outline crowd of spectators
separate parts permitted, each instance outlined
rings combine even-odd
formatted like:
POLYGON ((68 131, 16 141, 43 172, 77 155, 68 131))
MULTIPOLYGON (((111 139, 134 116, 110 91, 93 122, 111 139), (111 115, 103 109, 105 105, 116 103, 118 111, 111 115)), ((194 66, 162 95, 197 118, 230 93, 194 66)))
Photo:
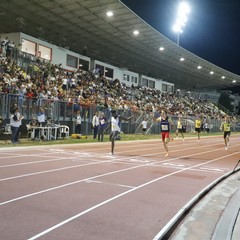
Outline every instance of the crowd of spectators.
POLYGON ((133 112, 143 112, 147 113, 165 111, 169 114, 187 118, 191 116, 198 116, 217 119, 222 119, 223 112, 210 102, 202 99, 195 99, 190 96, 178 96, 173 93, 160 92, 160 90, 152 89, 142 86, 127 86, 117 79, 108 79, 92 71, 86 71, 79 69, 73 72, 69 72, 64 70, 61 65, 56 65, 42 61, 41 59, 37 59, 30 67, 27 72, 19 67, 7 52, 7 45, 13 45, 6 38, 2 45, 0 64, 0 93, 9 94, 16 94, 21 99, 30 99, 35 102, 41 108, 42 102, 49 101, 62 101, 67 102, 69 106, 73 105, 75 113, 81 109, 81 106, 92 106, 99 110, 106 108, 110 109, 129 110, 133 112))

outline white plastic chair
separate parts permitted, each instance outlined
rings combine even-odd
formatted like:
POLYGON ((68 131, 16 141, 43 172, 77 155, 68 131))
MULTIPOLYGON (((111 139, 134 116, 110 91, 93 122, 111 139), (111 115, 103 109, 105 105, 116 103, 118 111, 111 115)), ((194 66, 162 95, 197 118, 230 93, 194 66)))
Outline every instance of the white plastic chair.
POLYGON ((65 125, 60 125, 60 132, 59 137, 60 139, 69 138, 69 127, 65 125))

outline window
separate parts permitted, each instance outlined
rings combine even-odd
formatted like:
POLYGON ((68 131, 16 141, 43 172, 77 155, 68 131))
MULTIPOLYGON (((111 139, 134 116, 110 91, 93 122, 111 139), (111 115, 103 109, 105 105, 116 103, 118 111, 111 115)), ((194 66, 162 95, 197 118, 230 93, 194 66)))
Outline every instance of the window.
POLYGON ((144 86, 148 87, 148 79, 144 78, 142 78, 142 86, 144 86))
POLYGON ((96 70, 96 74, 100 75, 98 76, 100 77, 104 75, 104 66, 98 64, 97 63, 95 67, 96 70))
POLYGON ((173 90, 173 86, 169 85, 168 84, 168 88, 167 92, 171 92, 172 94, 173 90))
POLYGON ((123 80, 126 81, 127 81, 127 75, 125 74, 123 74, 123 80))
POLYGON ((149 80, 149 86, 147 87, 154 89, 155 87, 155 81, 149 80))
POLYGON ((67 53, 67 64, 65 64, 69 67, 77 68, 78 64, 78 58, 74 56, 68 55, 67 53))
POLYGON ((40 45, 39 44, 38 51, 38 56, 41 58, 51 61, 52 59, 52 50, 51 48, 40 45))
POLYGON ((135 82, 137 85, 138 81, 138 78, 136 76, 135 78, 135 82))
POLYGON ((166 84, 162 84, 162 91, 167 92, 167 85, 166 84))
POLYGON ((113 69, 105 67, 105 77, 113 78, 113 71, 114 73, 113 69))
POLYGON ((36 54, 36 48, 37 44, 34 42, 29 41, 25 39, 22 39, 22 49, 21 49, 23 52, 31 54, 35 56, 36 54))
POLYGON ((83 59, 79 58, 79 69, 81 69, 87 71, 89 70, 89 61, 87 61, 83 59))

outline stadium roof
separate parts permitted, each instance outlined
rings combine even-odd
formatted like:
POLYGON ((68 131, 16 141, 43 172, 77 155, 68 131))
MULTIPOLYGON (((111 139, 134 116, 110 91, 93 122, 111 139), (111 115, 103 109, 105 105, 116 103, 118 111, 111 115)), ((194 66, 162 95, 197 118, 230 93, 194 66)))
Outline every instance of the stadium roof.
POLYGON ((154 29, 118 0, 8 0, 0 0, 0 33, 18 32, 22 32, 32 36, 49 42, 62 47, 66 47, 70 50, 113 65, 159 79, 174 83, 177 88, 185 89, 189 90, 206 88, 217 89, 232 85, 232 81, 240 82, 240 76, 227 71, 197 56, 175 44, 160 33, 154 29), (110 17, 106 15, 107 11, 112 11, 114 16, 110 17), (139 30, 138 36, 133 34, 133 30, 139 30), (159 47, 164 47, 164 51, 159 51, 159 47), (200 69, 196 68, 199 66, 203 67, 200 69), (184 61, 179 60, 184 57, 184 61), (210 74, 211 70, 215 74, 210 74))

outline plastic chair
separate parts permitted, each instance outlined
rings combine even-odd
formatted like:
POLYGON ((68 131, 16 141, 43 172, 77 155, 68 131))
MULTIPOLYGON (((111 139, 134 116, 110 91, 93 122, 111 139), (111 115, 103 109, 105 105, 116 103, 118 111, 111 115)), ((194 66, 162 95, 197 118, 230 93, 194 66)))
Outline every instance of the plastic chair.
POLYGON ((60 125, 60 132, 59 137, 60 139, 69 138, 69 127, 65 125, 60 125))

